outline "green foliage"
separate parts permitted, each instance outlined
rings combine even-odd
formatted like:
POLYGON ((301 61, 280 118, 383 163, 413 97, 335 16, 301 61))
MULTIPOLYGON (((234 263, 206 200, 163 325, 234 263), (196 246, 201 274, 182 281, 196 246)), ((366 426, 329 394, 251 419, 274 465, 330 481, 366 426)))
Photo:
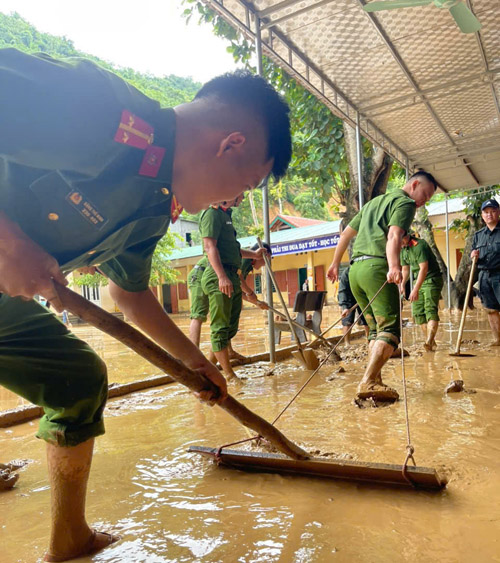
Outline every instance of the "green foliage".
POLYGON ((179 272, 172 267, 169 259, 168 258, 176 247, 176 240, 182 240, 182 238, 179 234, 168 231, 164 237, 158 242, 152 261, 150 285, 155 286, 162 284, 160 283, 172 284, 176 284, 179 277, 179 272))
MULTIPOLYGON (((277 90, 283 94, 290 107, 290 111, 293 147, 293 154, 290 167, 295 177, 292 183, 306 184, 316 192, 316 197, 320 197, 326 202, 333 197, 337 204, 343 204, 349 189, 349 172, 343 137, 343 125, 341 120, 332 114, 326 106, 266 57, 263 59, 263 72, 265 77, 277 90)), ((200 0, 182 0, 187 7, 183 14, 188 20, 196 14, 199 22, 208 23, 212 26, 215 35, 227 39, 229 43, 228 49, 236 61, 243 64, 252 71, 256 70, 250 63, 255 50, 254 43, 249 41, 200 0)))
POLYGON ((26 52, 43 52, 56 57, 62 57, 77 56, 92 60, 101 66, 119 75, 149 97, 156 100, 165 108, 191 101, 201 85, 188 78, 183 78, 172 75, 161 77, 157 77, 140 73, 128 68, 120 68, 94 56, 76 50, 72 41, 64 37, 58 37, 40 32, 18 14, 6 15, 0 13, 0 48, 13 47, 26 52))
POLYGON ((294 202, 296 209, 300 212, 303 217, 326 220, 330 220, 330 217, 326 207, 325 201, 318 195, 318 192, 311 188, 302 191, 295 197, 294 202))
POLYGON ((481 187, 468 192, 459 192, 458 197, 465 197, 464 206, 465 219, 456 219, 451 223, 450 228, 452 230, 464 234, 464 237, 468 235, 471 229, 477 230, 480 226, 481 210, 481 206, 484 201, 497 195, 500 194, 500 185, 491 186, 481 187))
POLYGON ((102 287, 107 286, 109 282, 106 277, 99 273, 93 274, 85 274, 73 277, 72 285, 78 287, 86 286, 93 287, 102 287))

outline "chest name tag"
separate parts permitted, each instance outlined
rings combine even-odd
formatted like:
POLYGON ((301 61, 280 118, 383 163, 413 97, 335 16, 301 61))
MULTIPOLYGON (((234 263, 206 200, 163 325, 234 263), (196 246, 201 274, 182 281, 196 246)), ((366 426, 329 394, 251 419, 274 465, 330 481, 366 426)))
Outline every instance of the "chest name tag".
POLYGON ((81 193, 73 189, 66 197, 66 200, 91 224, 98 229, 100 229, 107 223, 108 219, 102 215, 90 201, 81 193))

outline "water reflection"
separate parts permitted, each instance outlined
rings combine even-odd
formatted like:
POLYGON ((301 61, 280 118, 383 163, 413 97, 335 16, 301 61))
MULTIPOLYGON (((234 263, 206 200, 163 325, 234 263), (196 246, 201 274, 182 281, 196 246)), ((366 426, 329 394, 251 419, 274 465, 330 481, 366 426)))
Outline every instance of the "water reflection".
MULTIPOLYGON (((437 353, 413 354, 406 361, 412 442, 419 465, 445 466, 452 472, 449 490, 436 494, 396 490, 293 476, 241 472, 218 467, 186 451, 190 444, 216 446, 247 437, 246 431, 224 412, 201 405, 175 384, 110 401, 106 415, 107 434, 98 440, 89 488, 88 517, 94 526, 117 530, 124 538, 111 548, 82 562, 220 562, 293 563, 419 561, 459 562, 496 560, 500 515, 496 498, 500 472, 499 455, 500 429, 498 351, 479 348, 474 360, 448 357, 448 334, 441 333, 437 353), (478 393, 449 395, 443 393, 451 374, 464 380, 468 389, 478 388, 478 393)), ((364 365, 364 360, 344 366, 347 370, 331 378, 334 367, 324 367, 277 425, 293 440, 311 450, 334 453, 342 458, 401 463, 405 454, 406 435, 405 414, 402 401, 388 408, 358 409, 351 402, 364 365)), ((0 495, 1 563, 32 563, 42 554, 47 538, 49 492, 46 481, 43 444, 33 439, 36 422, 0 431, 2 458, 30 458, 34 460, 22 473, 17 489, 0 495)), ((291 398, 307 375, 291 361, 271 376, 251 378, 230 388, 245 405, 271 420, 291 398)), ((128 381, 143 373, 154 375, 157 371, 88 328, 81 328, 108 362, 115 381, 128 381)), ((401 391, 401 360, 389 361, 386 381, 401 391)), ((475 339, 486 342, 489 336, 485 322, 471 319, 475 339)), ((421 337, 418 331, 408 329, 407 346, 421 337)), ((251 341, 256 353, 265 343, 251 341)))

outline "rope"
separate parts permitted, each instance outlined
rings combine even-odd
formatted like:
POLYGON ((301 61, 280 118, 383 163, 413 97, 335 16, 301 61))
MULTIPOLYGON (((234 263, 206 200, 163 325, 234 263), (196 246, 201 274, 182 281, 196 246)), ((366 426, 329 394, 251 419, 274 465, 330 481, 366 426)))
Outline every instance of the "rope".
POLYGON ((413 455, 415 450, 411 442, 409 418, 408 412, 407 391, 405 371, 404 353, 403 330, 403 319, 402 312, 403 308, 401 296, 400 295, 399 302, 400 324, 400 342, 401 352, 402 374, 403 392, 404 398, 405 416, 406 426, 407 442, 406 449, 407 453, 403 464, 402 471, 403 478, 411 485, 415 487, 415 484, 408 475, 407 466, 410 459, 416 467, 416 463, 413 455))
POLYGON ((221 457, 222 449, 226 448, 230 446, 239 444, 251 441, 260 439, 262 437, 259 435, 230 443, 228 443, 223 445, 218 448, 215 454, 215 459, 218 464, 220 464, 222 460, 221 457))
POLYGON ((331 350, 325 358, 324 358, 316 369, 288 403, 278 415, 271 424, 274 425, 295 400, 303 390, 309 383, 317 373, 330 357, 336 349, 342 342, 350 333, 354 327, 359 321, 361 317, 375 299, 379 294, 388 282, 387 279, 379 289, 360 314, 358 318, 355 323, 354 322, 344 336, 343 335, 335 346, 331 350))

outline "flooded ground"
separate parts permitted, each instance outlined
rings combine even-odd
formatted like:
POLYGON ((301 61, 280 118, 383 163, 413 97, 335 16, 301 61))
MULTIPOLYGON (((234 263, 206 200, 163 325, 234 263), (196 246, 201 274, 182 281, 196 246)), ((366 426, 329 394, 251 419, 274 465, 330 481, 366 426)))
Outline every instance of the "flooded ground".
MULTIPOLYGON (((468 315, 463 350, 477 354, 473 358, 458 358, 447 355, 455 341, 459 318, 453 317, 453 328, 444 314, 438 337, 438 349, 436 353, 420 352, 413 341, 421 339, 416 327, 405 328, 406 343, 413 354, 405 360, 412 440, 418 465, 444 468, 451 478, 447 490, 434 494, 294 476, 246 473, 218 467, 185 450, 191 445, 217 446, 248 437, 246 431, 220 409, 203 406, 176 384, 113 400, 107 405, 107 434, 98 440, 89 487, 88 518, 95 527, 116 530, 124 539, 109 549, 81 562, 262 562, 299 563, 322 562, 479 562, 500 561, 500 512, 497 494, 500 480, 500 417, 499 350, 485 348, 490 336, 484 313, 480 309, 468 315), (470 393, 447 395, 442 392, 450 379, 463 379, 470 393)), ((402 463, 405 455, 406 433, 403 401, 386 408, 359 409, 351 402, 365 362, 351 349, 344 373, 337 373, 337 366, 325 366, 277 424, 287 436, 307 449, 365 461, 402 463)), ((13 491, 0 494, 0 563, 32 563, 39 559, 48 540, 49 501, 43 444, 33 439, 37 421, 0 430, 0 462, 23 457, 31 460, 13 491)), ((249 379, 229 385, 231 394, 264 417, 272 420, 309 375, 292 361, 266 376, 267 367, 237 368, 249 379)), ((159 373, 157 369, 85 326, 75 331, 93 345, 108 363, 111 381, 124 382, 159 373)), ((267 344, 262 314, 247 311, 234 347, 246 353, 262 352, 267 344)), ((385 380, 401 392, 401 360, 389 360, 385 380)), ((14 396, 0 391, 1 408, 11 408, 14 396)), ((338 309, 330 308, 324 326, 338 315, 338 309)), ((187 317, 177 318, 183 329, 187 329, 187 317)))

